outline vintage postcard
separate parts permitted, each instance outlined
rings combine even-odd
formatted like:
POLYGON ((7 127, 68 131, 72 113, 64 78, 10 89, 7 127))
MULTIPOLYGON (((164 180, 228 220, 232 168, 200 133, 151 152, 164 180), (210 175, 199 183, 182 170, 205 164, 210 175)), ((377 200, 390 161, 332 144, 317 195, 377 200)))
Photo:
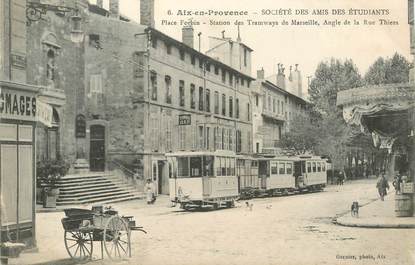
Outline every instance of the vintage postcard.
POLYGON ((415 185, 415 65, 414 0, 353 1, 349 0, 229 0, 217 1, 179 0, 1 0, 0 6, 0 263, 28 265, 101 264, 188 265, 235 264, 309 265, 332 264, 415 264, 415 185))

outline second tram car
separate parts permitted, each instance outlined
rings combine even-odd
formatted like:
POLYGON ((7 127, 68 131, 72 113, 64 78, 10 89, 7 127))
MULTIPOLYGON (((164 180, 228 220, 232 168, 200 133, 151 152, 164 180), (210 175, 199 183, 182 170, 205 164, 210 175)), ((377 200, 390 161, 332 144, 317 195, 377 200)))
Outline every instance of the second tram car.
POLYGON ((173 166, 173 174, 169 181, 170 191, 170 199, 175 202, 180 203, 181 207, 185 209, 194 207, 211 206, 214 208, 223 207, 232 207, 235 200, 239 198, 238 181, 236 174, 236 156, 234 152, 221 150, 213 152, 179 152, 166 154, 167 158, 173 166))

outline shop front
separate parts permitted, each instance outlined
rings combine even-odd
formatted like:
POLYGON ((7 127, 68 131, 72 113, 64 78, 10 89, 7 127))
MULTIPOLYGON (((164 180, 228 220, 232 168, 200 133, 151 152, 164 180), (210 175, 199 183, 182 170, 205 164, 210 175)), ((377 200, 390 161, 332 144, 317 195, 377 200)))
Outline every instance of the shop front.
POLYGON ((0 182, 1 216, 0 220, 1 234, 1 242, 19 243, 23 243, 25 247, 36 247, 35 226, 35 189, 36 185, 35 168, 35 132, 37 117, 38 106, 37 95, 40 88, 22 84, 6 81, 0 81, 0 182))

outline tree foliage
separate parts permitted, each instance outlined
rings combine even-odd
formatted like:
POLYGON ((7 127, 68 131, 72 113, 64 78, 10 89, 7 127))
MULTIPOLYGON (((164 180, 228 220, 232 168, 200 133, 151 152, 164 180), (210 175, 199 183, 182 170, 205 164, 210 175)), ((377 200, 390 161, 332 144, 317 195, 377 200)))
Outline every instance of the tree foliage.
POLYGON ((391 58, 387 58, 379 57, 369 68, 368 72, 365 74, 364 79, 365 84, 370 85, 374 85, 387 84, 409 82, 409 72, 411 65, 409 61, 401 55, 395 53, 391 58))
POLYGON ((337 93, 342 90, 357 87, 363 84, 361 76, 353 61, 349 59, 343 62, 334 58, 327 62, 321 62, 317 68, 314 77, 311 82, 309 92, 310 96, 310 100, 314 105, 317 110, 323 113, 338 112, 336 105, 337 93))

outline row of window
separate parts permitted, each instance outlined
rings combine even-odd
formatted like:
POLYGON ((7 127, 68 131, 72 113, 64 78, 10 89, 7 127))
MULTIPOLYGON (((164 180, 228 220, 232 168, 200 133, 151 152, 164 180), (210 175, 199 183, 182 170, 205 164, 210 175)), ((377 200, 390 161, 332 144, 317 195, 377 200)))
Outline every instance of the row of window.
POLYGON ((271 162, 271 174, 274 175, 292 174, 293 165, 292 163, 276 162, 271 162))
POLYGON ((315 172, 324 172, 326 171, 325 164, 324 162, 307 162, 307 171, 308 173, 315 172))
POLYGON ((284 109, 284 101, 281 100, 281 101, 270 95, 264 95, 263 109, 266 110, 271 111, 274 113, 280 114, 284 114, 285 110, 284 109))
MULTIPOLYGON (((221 72, 221 78, 223 83, 226 83, 228 81, 230 86, 236 86, 241 83, 241 86, 245 86, 245 82, 248 89, 250 86, 250 80, 246 79, 241 76, 234 75, 228 71, 216 65, 212 67, 212 63, 194 55, 190 55, 190 63, 195 66, 196 64, 196 60, 198 60, 199 68, 204 69, 208 72, 212 72, 212 68, 215 75, 219 75, 219 72, 221 72)), ((179 54, 180 60, 185 61, 186 59, 186 54, 184 49, 179 49, 179 54)), ((172 45, 166 44, 166 51, 167 55, 172 55, 172 45)), ((158 41, 156 38, 152 38, 152 47, 156 50, 158 45, 158 41)), ((247 52, 245 48, 244 59, 244 65, 247 66, 247 52)))
MULTIPOLYGON (((229 96, 227 104, 227 99, 225 94, 223 93, 221 97, 221 102, 222 108, 220 113, 219 108, 220 96, 218 91, 214 91, 214 114, 220 114, 224 116, 227 115, 232 118, 234 117, 238 119, 240 118, 239 98, 235 98, 235 103, 232 96, 229 96), (228 104, 228 113, 226 105, 227 106, 228 104)), ((211 100, 210 90, 199 86, 198 91, 198 100, 199 110, 202 111, 211 112, 210 104, 211 100)), ((165 78, 165 103, 172 104, 172 80, 170 76, 166 75, 165 78)), ((158 91, 157 90, 157 74, 153 71, 150 78, 151 82, 151 99, 155 101, 157 100, 158 91)), ((185 99, 186 89, 184 80, 179 80, 179 104, 182 108, 186 106, 185 99)), ((191 83, 190 86, 190 109, 196 109, 196 88, 195 84, 191 83)), ((247 120, 250 121, 250 106, 247 102, 247 120)))
POLYGON ((235 176, 235 158, 223 157, 204 156, 202 157, 177 157, 178 178, 199 177, 203 176, 208 177, 214 177, 213 173, 216 172, 216 176, 235 176), (215 166, 215 171, 213 170, 215 166))

